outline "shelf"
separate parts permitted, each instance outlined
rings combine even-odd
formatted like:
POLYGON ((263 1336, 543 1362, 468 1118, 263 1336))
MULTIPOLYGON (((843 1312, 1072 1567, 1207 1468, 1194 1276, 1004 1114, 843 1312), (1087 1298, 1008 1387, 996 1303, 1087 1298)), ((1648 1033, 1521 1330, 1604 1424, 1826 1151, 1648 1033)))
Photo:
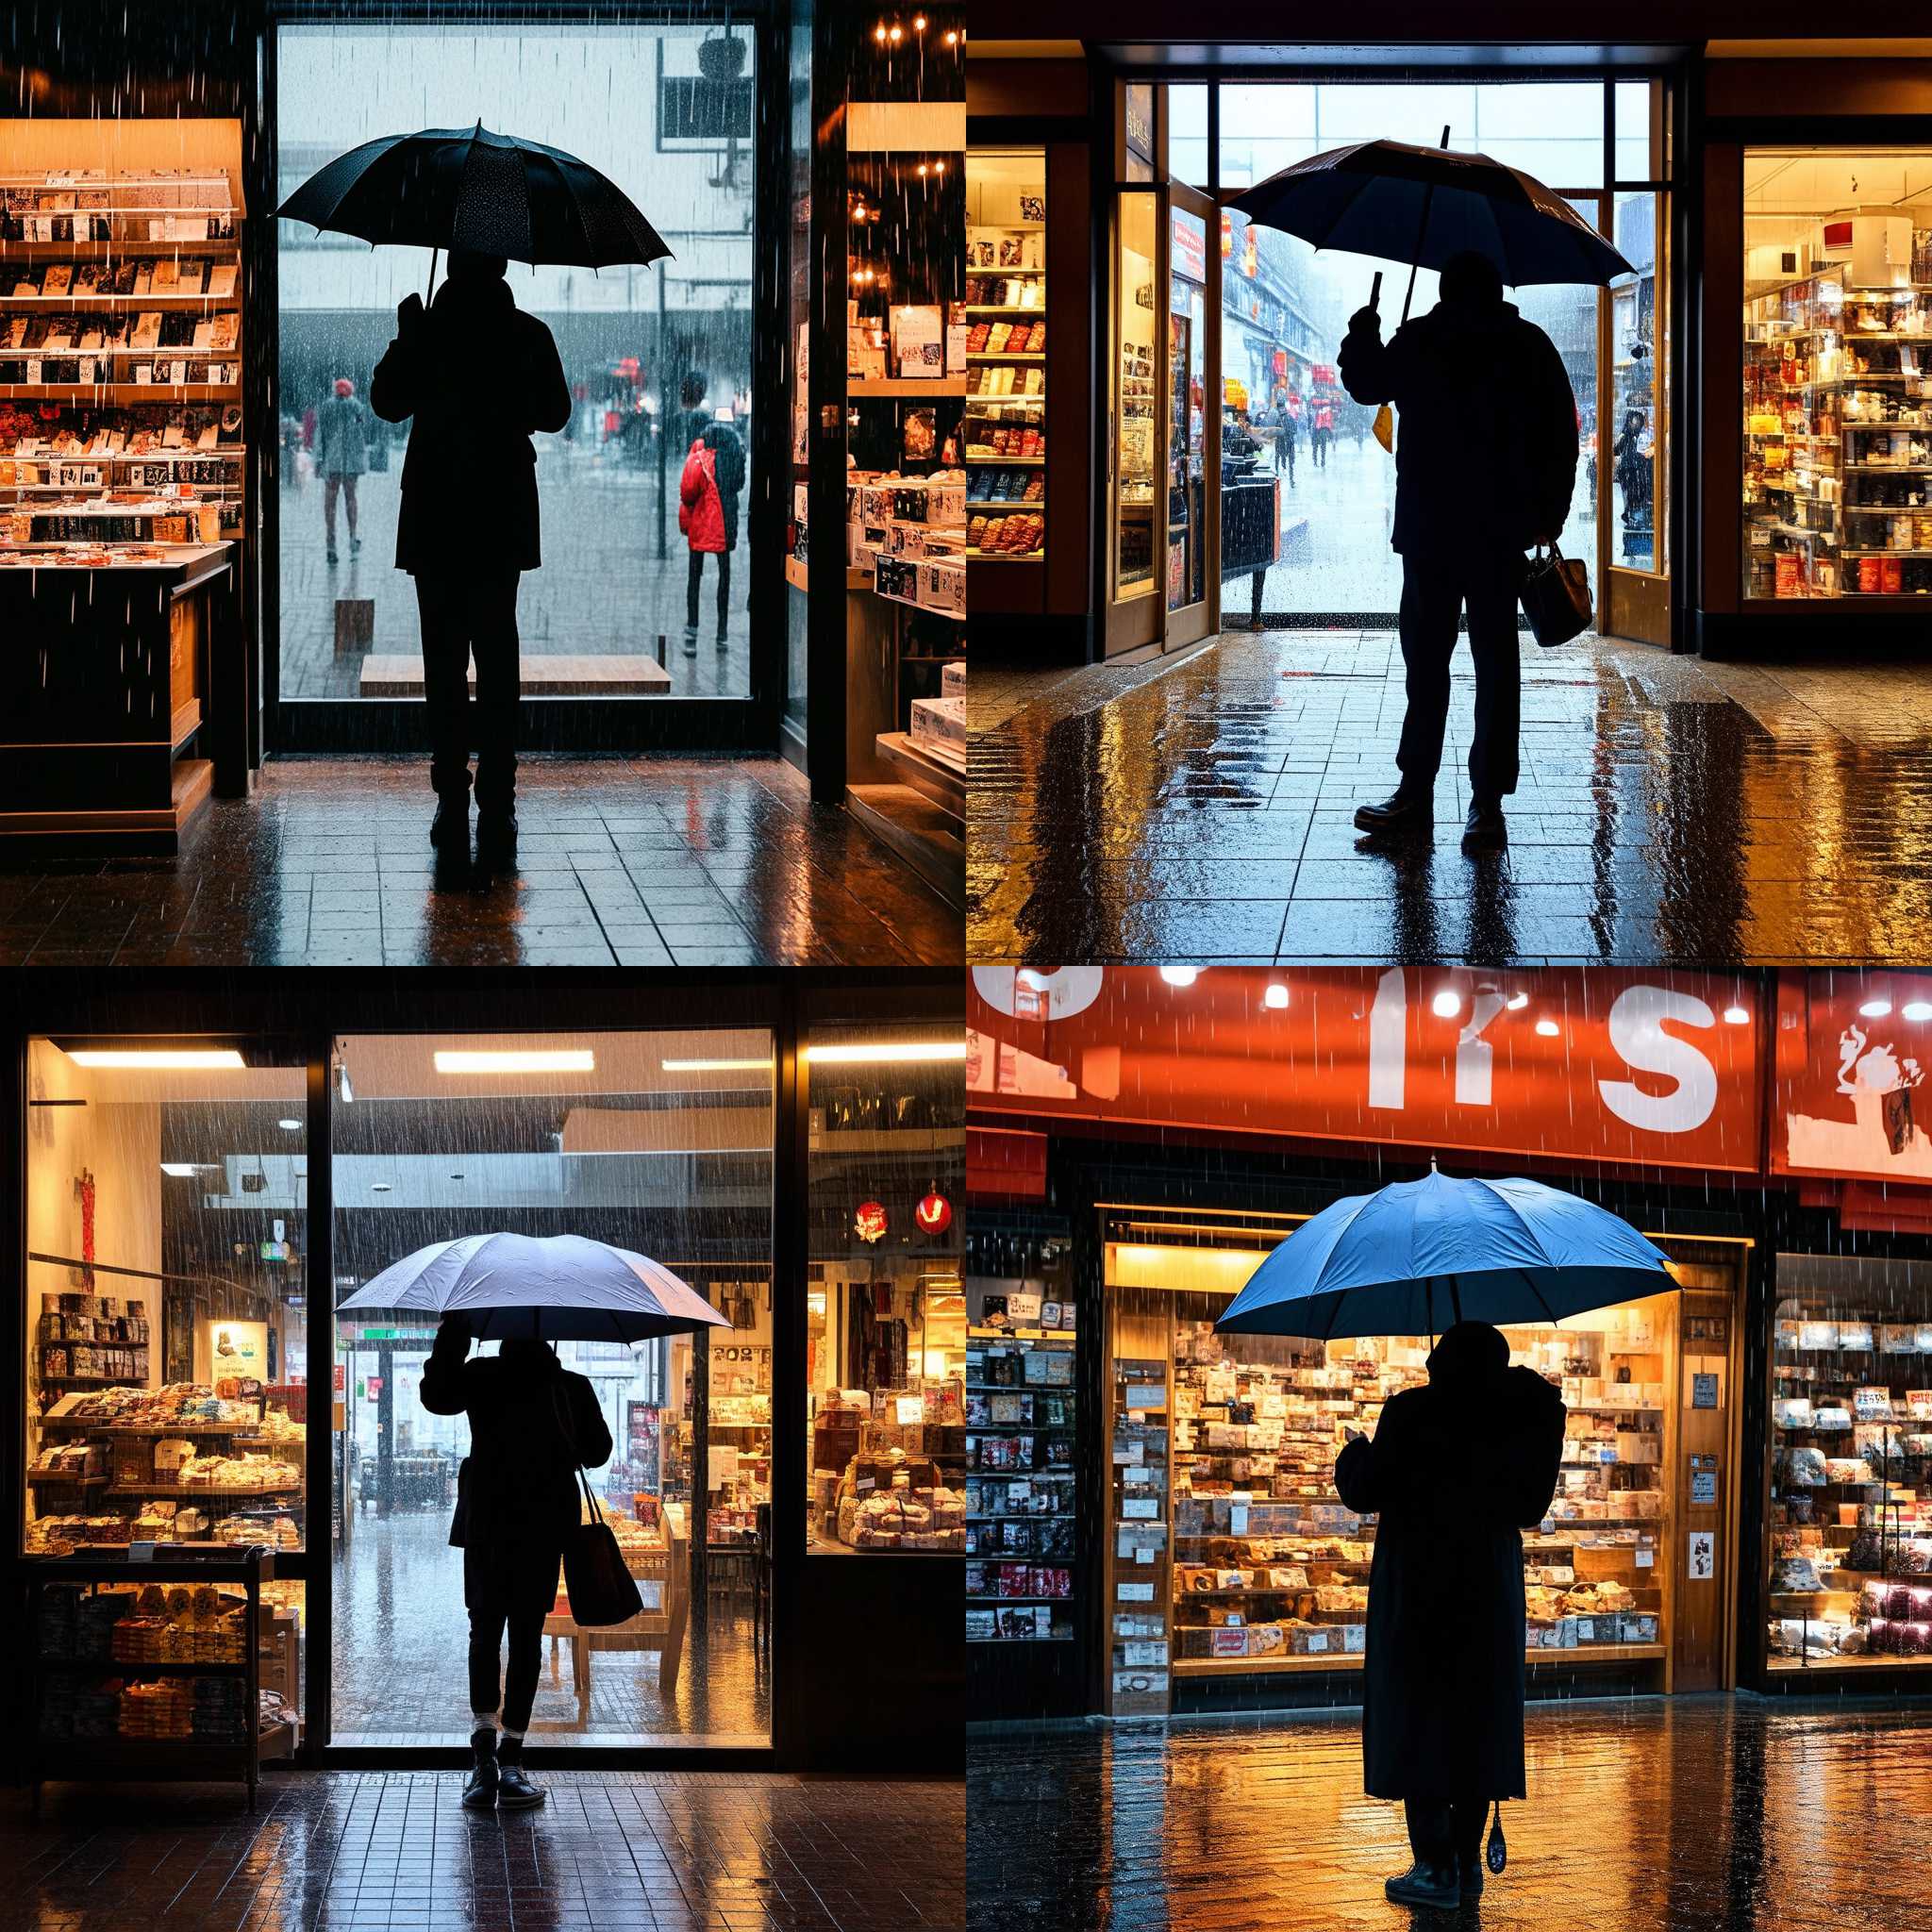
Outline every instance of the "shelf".
POLYGON ((995 465, 1004 466, 1044 467, 1045 456, 1014 456, 974 455, 969 451, 966 460, 968 465, 995 465))
POLYGON ((76 1659, 55 1657, 42 1657, 36 1660, 35 1669, 109 1676, 136 1674, 173 1674, 194 1676, 246 1676, 248 1669, 247 1661, 211 1662, 167 1661, 134 1661, 116 1659, 76 1659))
POLYGON ((36 1472, 29 1470, 25 1479, 31 1484, 45 1484, 74 1488, 103 1488, 110 1483, 111 1478, 106 1474, 75 1476, 44 1472, 36 1472))
POLYGON ((79 1430, 105 1436, 137 1438, 180 1435, 260 1435, 263 1424, 259 1419, 248 1422, 220 1423, 179 1421, 162 1424, 113 1424, 69 1416, 58 1417, 43 1415, 34 1419, 42 1426, 79 1430))
POLYGON ((1023 509, 1044 515, 1046 507, 1044 501, 1029 501, 1023 499, 969 498, 967 502, 969 512, 974 508, 1023 509))
POLYGON ((1043 305, 1026 306, 991 305, 965 305, 965 313, 993 316, 1025 316, 1045 321, 1047 312, 1043 305))
POLYGON ((146 401, 164 404, 171 402, 236 400, 240 395, 240 384, 46 384, 31 385, 0 383, 0 400, 54 400, 90 398, 124 403, 146 401))
MULTIPOLYGON (((1311 1655, 1300 1655, 1174 1659, 1170 1667, 1175 1677, 1316 1672, 1340 1668, 1357 1670, 1363 1666, 1364 1655, 1358 1652, 1329 1652, 1311 1655)), ((1662 1642, 1644 1643, 1584 1644, 1562 1648, 1531 1647, 1524 1650, 1526 1663, 1532 1667, 1578 1662, 1600 1663, 1663 1658, 1668 1647, 1662 1642)))
POLYGON ((203 1497, 210 1499, 277 1496, 302 1493, 306 1485, 299 1481, 270 1488, 226 1488, 209 1485, 186 1485, 161 1481, 136 1485, 115 1484, 106 1488, 106 1495, 164 1500, 186 1497, 203 1497))
POLYGON ((1044 351, 1012 351, 1008 350, 993 351, 989 350, 970 351, 966 354, 968 362, 1009 362, 1016 361, 1043 363, 1046 358, 1044 351))
POLYGON ((925 397, 941 399, 957 399, 965 396, 964 376, 951 376, 940 378, 856 378, 847 380, 847 399, 903 397, 925 397))
MULTIPOLYGON (((70 293, 24 295, 0 293, 0 309, 44 308, 55 313, 95 308, 165 308, 219 303, 240 306, 240 288, 224 292, 168 291, 159 293, 133 294, 70 293)), ((0 244, 0 258, 4 258, 6 244, 0 244)))

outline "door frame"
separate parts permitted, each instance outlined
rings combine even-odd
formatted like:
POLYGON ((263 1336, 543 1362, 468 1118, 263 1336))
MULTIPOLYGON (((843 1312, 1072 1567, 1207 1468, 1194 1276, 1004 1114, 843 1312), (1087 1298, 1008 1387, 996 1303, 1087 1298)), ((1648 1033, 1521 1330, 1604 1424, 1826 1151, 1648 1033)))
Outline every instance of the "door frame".
MULTIPOLYGON (((1165 314, 1172 314, 1172 224, 1176 210, 1197 216, 1206 226, 1206 282, 1203 299, 1204 437, 1204 488, 1201 509, 1204 559, 1203 597, 1199 602, 1175 608, 1167 603, 1164 568, 1161 574, 1162 652, 1176 650, 1219 632, 1221 606, 1220 583, 1222 484, 1221 464, 1224 393, 1221 362, 1222 338, 1222 259, 1219 247, 1219 207, 1207 192, 1169 177, 1166 244, 1169 254, 1165 314)), ((1173 371, 1161 393, 1171 404, 1173 371)))
MULTIPOLYGON (((1098 568, 1103 625, 1103 656, 1109 658, 1162 642, 1165 615, 1163 549, 1158 548, 1150 558, 1150 578, 1146 594, 1120 598, 1115 591, 1120 514, 1118 468, 1121 420, 1119 355, 1124 291, 1121 275, 1123 203, 1127 194, 1149 196, 1154 206, 1153 285, 1157 291, 1164 285, 1168 271, 1169 199, 1165 182, 1116 180, 1108 188, 1106 333, 1103 339, 1105 407, 1099 412, 1104 519, 1098 568)), ((1155 497, 1149 504, 1151 545, 1153 519, 1159 518, 1162 483, 1167 472, 1165 393, 1168 380, 1166 331, 1154 329, 1154 391, 1157 407, 1153 417, 1155 497)))

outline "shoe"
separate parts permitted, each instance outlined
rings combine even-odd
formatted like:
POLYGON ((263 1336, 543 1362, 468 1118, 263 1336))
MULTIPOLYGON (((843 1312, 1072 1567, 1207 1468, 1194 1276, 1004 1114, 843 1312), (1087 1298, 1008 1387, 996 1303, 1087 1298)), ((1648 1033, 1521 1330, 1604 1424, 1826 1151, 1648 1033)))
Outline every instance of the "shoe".
POLYGON ((496 1752, 496 1732, 478 1730, 472 1737, 473 1763, 460 1802, 464 1809, 492 1809, 497 1802, 500 1779, 496 1752))
POLYGON ((467 842, 469 824, 468 803, 466 793, 461 803, 447 798, 440 801, 429 831, 429 840, 432 846, 439 849, 460 842, 467 842))
POLYGON ((531 1782, 521 1762, 522 1743, 507 1741, 502 1748, 497 1790, 497 1804, 500 1809, 530 1808, 545 1803, 546 1793, 531 1782))
POLYGON ((1502 849, 1507 842, 1507 825, 1500 801, 1476 800, 1471 807, 1466 821, 1462 842, 1464 852, 1502 849))
POLYGON ((1456 1863, 1437 1865, 1418 1859, 1407 1873, 1385 1880, 1385 1894, 1391 1903, 1454 1911, 1459 1907, 1462 1897, 1456 1863))
POLYGON ((504 863, 514 860, 517 842, 517 822, 513 810, 479 812, 476 828, 476 847, 479 859, 504 863))
POLYGON ((716 641, 717 648, 724 649, 727 647, 728 638, 726 631, 721 627, 717 635, 716 641))
POLYGON ((685 656, 695 657, 697 649, 697 632, 695 626, 686 626, 683 637, 683 648, 685 656))
POLYGON ((1433 797, 1427 794, 1399 789, 1391 797, 1381 802, 1363 805, 1356 810, 1354 822, 1357 829, 1373 833, 1427 830, 1433 826, 1433 797))
POLYGON ((1460 1891, 1464 1902, 1477 1898, 1483 1893, 1485 1880, 1485 1868, 1481 1852, 1457 1857, 1457 1874, 1460 1891))
POLYGON ((351 556, 358 555, 361 548, 359 538, 351 536, 349 545, 351 556))
POLYGON ((325 552, 327 564, 334 565, 339 561, 338 554, 335 549, 331 547, 325 552))

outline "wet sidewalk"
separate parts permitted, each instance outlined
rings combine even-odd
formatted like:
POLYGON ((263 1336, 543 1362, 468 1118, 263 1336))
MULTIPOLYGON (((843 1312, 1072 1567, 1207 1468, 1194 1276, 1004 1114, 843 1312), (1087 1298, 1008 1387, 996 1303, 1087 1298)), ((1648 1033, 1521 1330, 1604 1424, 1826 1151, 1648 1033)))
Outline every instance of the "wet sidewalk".
POLYGON ((1508 805, 1508 849, 1472 859, 1460 851, 1474 683, 1460 649, 1432 843, 1364 850, 1353 809, 1391 791, 1404 706, 1400 653, 1392 632, 1235 632, 1181 663, 1045 676, 1030 702, 1020 679, 1002 679, 999 704, 975 717, 970 762, 968 956, 982 961, 1422 960, 1764 963, 1895 962, 1918 957, 1932 912, 1932 684, 1915 665, 1728 667, 1592 638, 1548 653, 1524 641, 1523 785, 1508 805))
POLYGON ((1326 1932, 1326 1928, 1485 1927, 1485 1932, 1887 1932, 1927 1924, 1926 1856, 1932 1842, 1924 1795, 1932 1784, 1932 1705, 1794 1708, 1779 1700, 1710 1698, 1531 1705, 1527 1719, 1528 1802, 1504 1806, 1508 1869, 1459 1913, 1411 1912, 1387 1904, 1381 1881, 1409 1862, 1400 1807, 1362 1797, 1357 1717, 1280 1718, 980 1733, 969 1740, 969 1927, 982 1932, 1326 1932))
POLYGON ((0 1932, 312 1932, 398 1926, 416 1932, 958 1932, 963 1922, 960 1785, 715 1773, 541 1773, 549 1802, 535 1812, 469 1814, 460 1808, 461 1774, 269 1774, 254 1818, 234 1788, 54 1789, 42 1824, 31 1824, 22 1793, 0 1797, 0 1932))

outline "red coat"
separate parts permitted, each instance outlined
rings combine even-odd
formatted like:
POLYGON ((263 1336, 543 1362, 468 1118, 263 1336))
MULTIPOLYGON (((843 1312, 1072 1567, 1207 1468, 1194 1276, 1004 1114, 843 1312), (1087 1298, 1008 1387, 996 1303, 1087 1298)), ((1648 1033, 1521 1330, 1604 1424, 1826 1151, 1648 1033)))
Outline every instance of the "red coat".
POLYGON ((679 531, 687 536, 691 552, 704 554, 723 554, 727 548, 724 511, 716 478, 716 453, 700 438, 693 440, 687 456, 680 483, 679 531))

